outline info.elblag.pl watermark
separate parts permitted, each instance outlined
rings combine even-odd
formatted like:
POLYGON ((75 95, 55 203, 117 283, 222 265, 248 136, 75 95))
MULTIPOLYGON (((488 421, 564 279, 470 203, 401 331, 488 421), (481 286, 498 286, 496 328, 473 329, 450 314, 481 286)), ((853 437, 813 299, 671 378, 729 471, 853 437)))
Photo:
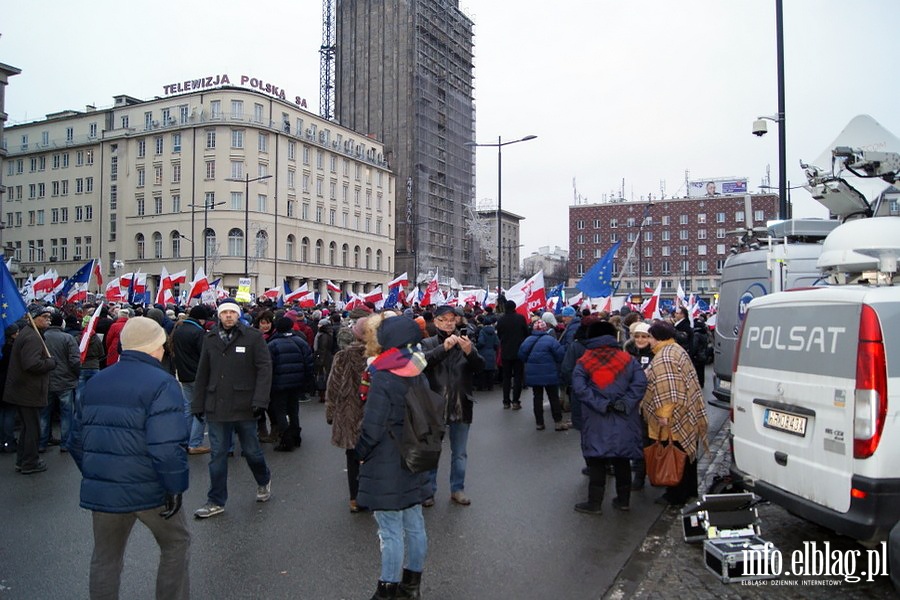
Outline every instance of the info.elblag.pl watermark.
POLYGON ((887 543, 882 541, 879 546, 869 549, 862 548, 843 550, 832 548, 830 542, 805 541, 800 549, 795 550, 787 557, 768 541, 763 548, 743 550, 743 576, 750 578, 757 577, 778 579, 754 579, 742 581, 743 585, 787 585, 808 586, 813 585, 838 586, 844 583, 856 583, 862 581, 873 582, 875 578, 889 575, 887 543))

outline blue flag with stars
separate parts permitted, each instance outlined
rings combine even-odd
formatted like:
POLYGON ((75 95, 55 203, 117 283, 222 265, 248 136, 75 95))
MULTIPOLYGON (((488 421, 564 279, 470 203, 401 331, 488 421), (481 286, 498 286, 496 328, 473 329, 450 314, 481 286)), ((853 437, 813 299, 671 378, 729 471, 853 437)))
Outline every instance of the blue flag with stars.
POLYGON ((616 242, 603 256, 602 258, 585 273, 583 277, 575 286, 589 297, 606 297, 612 295, 615 289, 612 283, 612 272, 613 262, 616 252, 621 244, 621 242, 616 242))
POLYGON ((17 286, 4 261, 0 260, 0 349, 5 344, 5 331, 6 327, 14 323, 24 316, 26 308, 17 286))
POLYGON ((555 314, 561 314, 563 301, 563 283, 560 283, 549 291, 547 295, 548 302, 550 298, 558 297, 559 299, 555 305, 555 314))

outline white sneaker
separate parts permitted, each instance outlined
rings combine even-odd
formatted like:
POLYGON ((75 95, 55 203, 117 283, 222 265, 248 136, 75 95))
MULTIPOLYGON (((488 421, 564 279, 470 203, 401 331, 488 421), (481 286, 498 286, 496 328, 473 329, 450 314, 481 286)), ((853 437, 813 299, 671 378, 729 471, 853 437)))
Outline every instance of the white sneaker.
POLYGON ((257 490, 256 499, 257 502, 264 502, 268 501, 271 497, 271 481, 263 486, 258 486, 257 490))
POLYGON ((209 502, 203 506, 195 511, 194 514, 195 517, 201 519, 208 518, 220 514, 224 512, 224 507, 209 502))

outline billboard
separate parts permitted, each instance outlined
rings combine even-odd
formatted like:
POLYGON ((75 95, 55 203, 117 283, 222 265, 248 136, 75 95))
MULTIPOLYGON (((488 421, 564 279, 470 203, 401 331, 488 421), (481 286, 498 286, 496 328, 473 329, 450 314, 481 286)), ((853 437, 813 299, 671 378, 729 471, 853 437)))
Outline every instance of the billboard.
POLYGON ((729 195, 746 194, 748 191, 747 178, 719 178, 715 179, 689 181, 688 197, 692 198, 711 197, 722 195, 729 195))

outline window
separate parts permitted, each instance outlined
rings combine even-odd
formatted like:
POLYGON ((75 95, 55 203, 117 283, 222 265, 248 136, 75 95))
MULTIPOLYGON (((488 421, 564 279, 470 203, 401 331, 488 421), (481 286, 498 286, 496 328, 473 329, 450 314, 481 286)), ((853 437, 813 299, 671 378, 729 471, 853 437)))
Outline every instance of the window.
POLYGON ((293 218, 295 215, 296 207, 295 209, 296 201, 293 199, 289 199, 287 203, 287 209, 286 216, 293 218))
POLYGON ((206 180, 215 180, 215 160, 206 160, 206 180))
POLYGON ((231 130, 231 147, 236 149, 243 148, 244 142, 243 143, 244 131, 242 130, 231 130))
POLYGON ((181 212, 181 202, 180 195, 176 194, 171 196, 172 210, 173 213, 177 213, 181 212))
POLYGON ((67 127, 66 130, 66 142, 71 144, 74 140, 74 129, 71 127, 67 127))
POLYGON ((85 164, 88 165, 93 165, 94 163, 94 151, 89 149, 85 151, 85 164))
POLYGON ((331 242, 329 245, 329 256, 328 263, 333 266, 335 265, 337 247, 335 242, 331 242))
POLYGON ((707 238, 707 230, 705 229, 698 229, 697 234, 697 239, 702 240, 708 239, 707 238))
POLYGON ((258 151, 264 153, 268 152, 268 134, 260 133, 258 140, 258 151))
POLYGON ((154 185, 161 185, 163 178, 163 170, 161 165, 154 165, 154 185))
POLYGON ((717 212, 716 215, 716 222, 719 223, 725 223, 725 213, 723 212, 717 212))
POLYGON ((686 214, 681 214, 679 220, 680 225, 684 225, 688 224, 688 215, 686 214))
POLYGON ((229 231, 228 238, 228 256, 244 256, 244 235, 240 229, 234 228, 229 231))
POLYGON ((244 179, 244 165, 243 161, 237 160, 231 160, 231 179, 244 179))
POLYGON ((716 253, 719 255, 723 255, 726 253, 726 249, 725 244, 717 244, 716 249, 716 253))
POLYGON ((85 205, 84 208, 84 220, 87 221, 91 221, 92 219, 93 206, 89 205, 85 205))
POLYGON ((316 187, 316 193, 318 197, 323 197, 323 179, 321 178, 317 178, 316 187))
POLYGON ((626 221, 626 226, 629 227, 634 227, 636 222, 634 218, 628 218, 626 221))
POLYGON ((189 122, 189 105, 179 105, 180 124, 185 124, 189 122))
POLYGON ((301 207, 301 219, 304 220, 309 220, 309 204, 307 203, 303 203, 301 207))
POLYGON ((45 196, 46 184, 44 183, 39 183, 38 186, 38 198, 44 198, 45 196))
POLYGON ((304 145, 302 155, 303 153, 303 164, 305 165, 309 165, 309 150, 310 150, 308 146, 304 145))
POLYGON ((255 252, 254 256, 258 258, 267 258, 268 240, 268 234, 264 229, 257 232, 255 240, 255 252))
POLYGON ((206 149, 215 149, 216 145, 216 130, 206 130, 206 149))
POLYGON ((764 215, 764 211, 762 210, 755 210, 754 213, 754 220, 757 222, 763 222, 765 218, 764 215))
POLYGON ((583 234, 579 234, 576 238, 577 243, 580 244, 584 244, 584 236, 583 234))
POLYGON ((263 117, 264 105, 257 103, 255 103, 254 106, 253 120, 257 123, 263 123, 263 117))
POLYGON ((617 219, 613 218, 614 219, 610 219, 609 223, 609 227, 613 229, 617 228, 618 224, 618 223, 617 219))
POLYGON ((670 247, 671 246, 665 245, 661 247, 661 255, 664 256, 670 256, 670 247))
POLYGON ((221 108, 221 100, 214 100, 210 102, 210 119, 217 119, 221 118, 222 113, 221 108))
POLYGON ((679 239, 684 240, 685 240, 689 239, 689 231, 685 229, 683 229, 679 231, 679 239))
POLYGON ((93 177, 86 177, 85 180, 85 193, 92 193, 93 191, 93 177))
POLYGON ((700 224, 705 224, 706 222, 706 214, 704 213, 699 213, 697 216, 697 223, 700 224))
POLYGON ((285 256, 288 261, 294 261, 294 255, 295 239, 293 235, 288 235, 286 241, 285 256))
MULTIPOLYGON (((584 220, 577 220, 576 224, 576 228, 580 230, 583 229, 584 229, 584 220)), ((583 242, 578 242, 581 243, 583 242)))
POLYGON ((637 240, 637 232, 636 232, 631 231, 627 233, 627 241, 629 242, 633 242, 637 240))
POLYGON ((145 130, 147 130, 151 129, 152 125, 152 112, 148 111, 144 113, 144 122, 145 130))
POLYGON ((163 152, 163 136, 156 136, 154 139, 155 151, 155 155, 161 155, 163 152))
POLYGON ((209 228, 204 231, 205 248, 205 252, 207 256, 214 256, 218 254, 217 249, 217 241, 216 234, 214 230, 209 228))
POLYGON ((335 173, 336 173, 337 169, 337 158, 336 156, 332 154, 329 161, 330 163, 330 172, 335 173))
POLYGON ((717 228, 716 231, 716 238, 719 239, 724 239, 726 236, 726 232, 725 228, 717 228))
POLYGON ((704 259, 702 260, 698 260, 697 265, 697 272, 702 275, 708 273, 708 261, 704 259))
POLYGON ((171 164, 172 168, 172 183, 181 183, 181 167, 180 162, 175 162, 171 164))
POLYGON ((180 235, 177 231, 173 231, 170 236, 171 247, 172 251, 172 258, 181 258, 181 239, 180 235))
POLYGON ((231 209, 235 210, 239 210, 243 209, 243 192, 236 192, 232 191, 231 194, 231 209))
MULTIPOLYGON (((137 187, 144 187, 145 183, 145 170, 142 168, 137 168, 137 187)), ((79 178, 76 183, 81 180, 79 178)), ((76 188, 76 194, 78 191, 76 188)))
POLYGON ((681 245, 679 248, 679 252, 681 256, 688 256, 688 246, 686 245, 681 245))
POLYGON ((153 201, 154 199, 154 214, 158 215, 163 213, 163 201, 161 196, 154 196, 153 201))
POLYGON ((239 100, 231 100, 231 114, 232 118, 239 119, 243 118, 243 101, 239 100))
POLYGON ((349 259, 349 248, 348 244, 343 244, 342 249, 342 266, 347 268, 349 259))
POLYGON ((644 231, 643 237, 643 241, 650 242, 653 240, 653 232, 651 231, 644 231))
POLYGON ((296 142, 290 141, 287 146, 288 155, 288 159, 292 161, 296 159, 296 142))
POLYGON ((660 223, 664 226, 669 226, 670 224, 670 218, 668 215, 664 215, 662 218, 662 223, 660 223))
POLYGON ((670 262, 668 261, 662 261, 661 264, 661 274, 664 275, 670 275, 671 273, 671 269, 670 262))
POLYGON ((300 250, 300 262, 309 262, 309 254, 310 242, 309 238, 305 237, 301 239, 300 250))
POLYGON ((138 233, 135 237, 137 258, 141 260, 145 259, 145 240, 143 234, 138 233))
POLYGON ((743 223, 745 219, 745 215, 744 211, 736 211, 735 214, 735 222, 742 223, 743 223))
MULTIPOLYGON (((59 195, 59 181, 53 181, 51 185, 52 192, 51 193, 52 196, 55 197, 59 195)), ((8 199, 12 201, 12 196, 8 199)))
POLYGON ((173 153, 181 153, 181 133, 174 133, 172 136, 172 144, 173 148, 172 149, 173 153))
POLYGON ((323 221, 323 216, 324 210, 322 206, 317 206, 316 209, 315 222, 320 223, 323 221))
POLYGON ((137 158, 144 158, 146 155, 146 140, 142 139, 137 141, 137 158))
POLYGON ((597 244, 601 243, 601 234, 597 233, 596 233, 594 234, 593 235, 593 243, 597 244))
POLYGON ((322 240, 318 239, 315 245, 315 264, 323 264, 323 258, 324 244, 322 240))
POLYGON ((258 194, 257 199, 257 210, 264 213, 268 212, 267 209, 267 196, 264 194, 258 194))
POLYGON ((354 268, 359 268, 360 266, 360 254, 361 250, 359 246, 355 246, 354 249, 354 254, 353 258, 354 262, 354 268))
POLYGON ((697 254, 700 256, 705 256, 707 253, 707 247, 705 244, 701 244, 697 246, 697 254))
POLYGON ((109 202, 110 206, 109 205, 110 210, 116 210, 117 206, 117 186, 113 184, 110 188, 110 194, 109 198, 110 198, 109 202))
MULTIPOLYGON (((58 169, 60 165, 60 154, 53 154, 51 163, 52 165, 52 169, 58 169)), ((7 174, 11 176, 14 174, 14 164, 11 160, 8 165, 8 170, 7 174)))
POLYGON ((613 243, 619 241, 618 234, 615 232, 614 232, 610 234, 610 242, 613 243))
POLYGON ((136 198, 137 216, 145 216, 145 202, 144 197, 139 195, 136 198))
POLYGON ((125 115, 121 117, 121 128, 125 129, 129 128, 129 115, 125 115))
POLYGON ((163 248, 162 235, 158 232, 154 232, 153 237, 154 254, 154 258, 161 259, 163 255, 163 248))

